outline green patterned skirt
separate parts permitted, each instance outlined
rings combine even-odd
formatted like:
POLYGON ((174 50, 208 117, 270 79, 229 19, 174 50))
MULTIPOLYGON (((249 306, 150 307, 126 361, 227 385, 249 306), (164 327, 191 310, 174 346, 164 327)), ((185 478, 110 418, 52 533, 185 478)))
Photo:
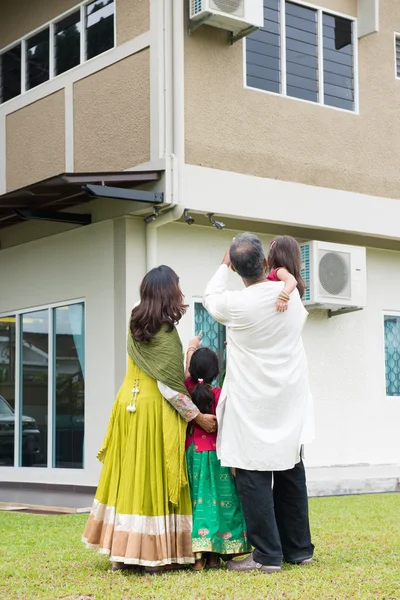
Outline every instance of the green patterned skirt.
POLYGON ((221 466, 215 451, 196 452, 194 443, 186 450, 187 464, 189 477, 193 516, 192 547, 194 553, 211 552, 223 555, 250 553, 251 547, 247 540, 245 522, 241 503, 237 492, 234 478, 229 468, 221 466))

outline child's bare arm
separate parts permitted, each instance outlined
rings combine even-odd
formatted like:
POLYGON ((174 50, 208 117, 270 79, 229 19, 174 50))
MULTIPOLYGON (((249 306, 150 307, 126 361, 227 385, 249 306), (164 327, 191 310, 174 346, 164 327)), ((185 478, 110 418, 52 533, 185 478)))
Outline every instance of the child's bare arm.
POLYGON ((190 365, 192 356, 195 351, 201 346, 201 342, 202 332, 200 332, 199 335, 189 341, 189 345, 186 356, 185 379, 186 379, 191 376, 190 375, 190 365))
MULTIPOLYGON (((289 273, 285 268, 281 268, 276 271, 276 276, 279 280, 284 282, 284 287, 281 293, 284 296, 289 296, 296 289, 297 285, 297 281, 294 276, 289 273)), ((277 308, 278 312, 283 312, 287 309, 288 301, 283 298, 278 298, 277 304, 277 308)))

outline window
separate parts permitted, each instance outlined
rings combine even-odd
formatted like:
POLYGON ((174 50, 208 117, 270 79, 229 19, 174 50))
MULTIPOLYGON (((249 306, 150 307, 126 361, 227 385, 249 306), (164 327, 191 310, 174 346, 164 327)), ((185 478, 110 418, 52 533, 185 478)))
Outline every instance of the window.
POLYGON ((49 79, 49 28, 44 30, 28 39, 26 43, 27 52, 26 59, 26 88, 31 89, 42 83, 43 83, 49 79))
POLYGON ((91 58, 112 48, 114 44, 114 4, 113 0, 97 0, 86 6, 87 43, 87 59, 91 58))
POLYGON ((246 37, 246 83, 248 87, 348 110, 355 111, 354 53, 355 26, 352 20, 287 0, 264 0, 264 27, 246 37))
POLYGON ((396 34, 395 37, 395 60, 396 74, 396 78, 400 78, 400 35, 396 34))
POLYGON ((10 466, 14 464, 14 432, 15 390, 15 368, 16 346, 16 316, 6 316, 0 318, 0 466, 10 466))
POLYGON ((384 316, 384 323, 385 357, 386 383, 386 396, 400 396, 400 316, 384 316))
POLYGON ((17 96, 21 93, 21 44, 18 45, 0 55, 0 102, 5 102, 17 96))
POLYGON ((3 103, 45 82, 114 47, 115 43, 115 0, 94 0, 84 3, 48 24, 42 29, 36 33, 25 36, 22 40, 0 53, 0 103, 3 103))
POLYGON ((226 365, 226 350, 225 346, 226 336, 226 327, 216 322, 208 313, 200 302, 196 302, 194 306, 194 313, 195 335, 198 335, 202 330, 202 346, 210 348, 216 352, 219 362, 221 377, 224 376, 226 365))
POLYGON ((80 302, 63 306, 46 308, 0 318, 0 466, 8 466, 74 468, 83 468, 84 414, 84 304, 80 302))
POLYGON ((55 75, 58 75, 80 64, 81 27, 80 18, 80 11, 78 10, 55 24, 55 75))

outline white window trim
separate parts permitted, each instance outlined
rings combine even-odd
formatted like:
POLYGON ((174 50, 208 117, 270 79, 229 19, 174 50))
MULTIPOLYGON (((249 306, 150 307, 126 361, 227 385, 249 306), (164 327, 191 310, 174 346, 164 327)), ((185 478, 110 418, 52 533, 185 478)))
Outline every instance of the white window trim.
MULTIPOLYGON (((49 315, 49 328, 48 332, 49 340, 48 356, 53 356, 54 322, 54 309, 61 307, 79 304, 83 304, 84 310, 84 338, 86 347, 86 329, 87 325, 86 314, 86 302, 84 298, 68 300, 24 309, 12 310, 0 313, 0 318, 16 316, 16 327, 15 332, 16 340, 15 363, 15 402, 14 413, 15 417, 14 432, 14 466, 8 466, 0 467, 0 475, 9 473, 12 470, 25 470, 39 472, 59 471, 64 472, 67 470, 65 469, 53 466, 55 461, 54 453, 54 400, 53 396, 54 384, 54 369, 53 360, 48 362, 48 389, 47 404, 48 414, 47 419, 48 423, 47 456, 47 467, 24 467, 20 465, 20 460, 21 456, 20 452, 21 446, 19 442, 20 438, 21 396, 21 379, 19 375, 21 370, 21 345, 19 341, 21 338, 21 316, 40 311, 48 311, 49 315)), ((82 468, 78 469, 66 469, 70 471, 79 473, 84 472, 85 464, 85 442, 84 444, 82 462, 82 468)), ((86 406, 85 402, 84 415, 85 419, 86 406)))
MULTIPOLYGON (((359 115, 359 94, 358 63, 358 21, 356 17, 319 6, 300 0, 289 0, 298 5, 318 11, 318 50, 319 98, 317 102, 294 97, 287 95, 286 84, 286 68, 281 70, 281 79, 282 92, 278 93, 253 87, 247 85, 246 58, 246 37, 243 41, 243 80, 244 88, 250 90, 311 105, 318 106, 352 115, 359 115), (332 106, 323 103, 324 97, 323 66, 323 53, 319 51, 323 35, 322 18, 323 13, 343 18, 352 21, 354 25, 353 30, 353 36, 354 62, 353 66, 354 78, 354 110, 350 110, 332 106)), ((285 29, 285 11, 281 11, 281 22, 280 39, 282 40, 286 34, 285 29)), ((281 66, 286 64, 286 55, 285 57, 286 44, 281 44, 281 66)))
POLYGON ((394 34, 394 66, 395 78, 396 80, 400 80, 400 78, 397 74, 397 55, 396 50, 397 40, 400 40, 400 33, 395 31, 394 34))
POLYGON ((18 96, 0 104, 0 108, 11 103, 25 94, 49 84, 52 81, 98 58, 115 50, 117 43, 117 33, 116 29, 117 15, 117 1, 114 0, 114 45, 106 51, 90 59, 86 60, 86 26, 85 7, 96 0, 85 0, 80 3, 35 29, 29 32, 17 40, 0 49, 0 56, 4 53, 21 44, 21 92, 18 96), (80 63, 71 69, 59 75, 55 75, 55 61, 54 26, 65 18, 78 10, 80 11, 81 33, 80 40, 81 44, 80 63), (49 79, 29 90, 26 89, 26 42, 35 35, 46 29, 49 28, 49 79))
POLYGON ((383 310, 381 322, 382 332, 382 338, 383 342, 382 344, 383 366, 383 371, 384 391, 384 395, 387 400, 392 401, 390 400, 399 401, 400 399, 400 395, 391 396, 387 395, 386 388, 386 377, 385 354, 385 329, 384 325, 385 317, 396 317, 400 319, 400 311, 387 310, 383 310))

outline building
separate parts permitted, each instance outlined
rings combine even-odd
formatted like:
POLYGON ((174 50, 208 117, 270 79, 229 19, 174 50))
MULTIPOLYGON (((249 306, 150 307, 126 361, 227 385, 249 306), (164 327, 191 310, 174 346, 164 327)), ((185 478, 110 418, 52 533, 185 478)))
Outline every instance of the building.
POLYGON ((204 25, 189 34, 188 5, 174 0, 93 0, 76 4, 76 0, 16 0, 0 6, 0 500, 87 506, 101 468, 96 459, 114 398, 124 375, 126 328, 131 307, 138 297, 138 284, 148 268, 164 262, 177 270, 190 309, 179 327, 184 344, 199 326, 208 331, 207 341, 223 352, 224 330, 208 320, 198 300, 235 232, 249 230, 259 234, 267 246, 275 234, 290 234, 301 240, 316 240, 367 247, 367 305, 363 310, 330 318, 326 310, 311 310, 305 333, 316 412, 317 440, 305 451, 312 493, 399 489, 400 472, 400 233, 399 114, 400 96, 400 4, 393 0, 316 0, 264 0, 264 27, 231 45, 228 31, 204 25), (211 219, 225 222, 225 230, 212 226, 211 219))

